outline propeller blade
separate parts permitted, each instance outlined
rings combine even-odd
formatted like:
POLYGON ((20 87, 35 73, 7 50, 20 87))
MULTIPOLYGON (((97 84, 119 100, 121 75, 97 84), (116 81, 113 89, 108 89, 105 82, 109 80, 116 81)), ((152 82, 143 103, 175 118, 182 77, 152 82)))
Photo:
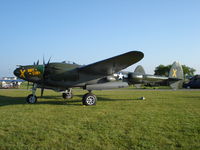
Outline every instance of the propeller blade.
POLYGON ((45 88, 41 88, 41 97, 43 97, 44 89, 45 88))
POLYGON ((43 65, 45 65, 45 59, 43 55, 43 65))
POLYGON ((51 57, 50 57, 48 61, 47 65, 50 63, 51 57))
POLYGON ((27 91, 29 88, 29 81, 27 85, 27 91))
POLYGON ((43 97, 44 90, 44 86, 46 74, 46 69, 49 63, 50 63, 51 57, 49 59, 46 65, 45 60, 44 56, 43 55, 43 60, 44 70, 42 82, 41 93, 41 97, 43 97))

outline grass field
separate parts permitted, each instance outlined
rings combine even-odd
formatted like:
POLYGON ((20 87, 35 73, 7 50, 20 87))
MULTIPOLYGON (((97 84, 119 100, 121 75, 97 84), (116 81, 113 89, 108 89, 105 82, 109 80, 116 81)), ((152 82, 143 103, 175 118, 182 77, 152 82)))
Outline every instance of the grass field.
POLYGON ((94 91, 98 98, 97 106, 86 107, 82 106, 81 97, 85 92, 77 89, 73 91, 75 95, 73 100, 65 101, 61 98, 61 94, 51 91, 45 91, 44 98, 40 98, 37 104, 25 104, 25 97, 31 92, 24 90, 0 90, 0 150, 9 149, 13 150, 36 149, 82 149, 115 149, 134 149, 139 150, 143 149, 162 150, 168 149, 171 150, 175 149, 194 150, 200 149, 200 91, 175 91, 127 90, 105 91, 94 91), (146 100, 137 100, 140 96, 145 96, 146 100))

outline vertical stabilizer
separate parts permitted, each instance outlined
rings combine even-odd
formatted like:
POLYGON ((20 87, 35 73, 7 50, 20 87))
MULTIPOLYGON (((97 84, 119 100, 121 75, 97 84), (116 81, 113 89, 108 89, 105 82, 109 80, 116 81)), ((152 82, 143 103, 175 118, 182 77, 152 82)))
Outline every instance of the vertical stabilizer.
POLYGON ((170 86, 174 89, 182 88, 183 81, 184 77, 183 70, 181 64, 177 62, 174 62, 172 65, 172 66, 169 73, 169 82, 170 86))
POLYGON ((135 80, 136 84, 133 85, 137 88, 141 88, 142 84, 140 82, 142 82, 142 78, 144 74, 145 76, 145 73, 144 68, 140 65, 138 65, 135 69, 133 75, 139 78, 137 80, 136 78, 136 82, 135 80), (139 83, 137 83, 138 81, 139 83))
POLYGON ((139 65, 135 68, 134 73, 135 74, 140 75, 144 75, 145 73, 144 68, 140 65, 139 65))

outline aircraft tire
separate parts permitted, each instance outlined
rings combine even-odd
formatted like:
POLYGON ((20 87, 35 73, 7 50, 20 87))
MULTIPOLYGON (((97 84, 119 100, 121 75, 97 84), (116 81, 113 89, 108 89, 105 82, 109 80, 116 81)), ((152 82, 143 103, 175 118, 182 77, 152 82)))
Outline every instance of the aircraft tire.
POLYGON ((35 95, 31 94, 27 96, 29 97, 26 98, 27 103, 32 104, 36 103, 37 101, 37 97, 35 95))
POLYGON ((84 95, 82 101, 83 105, 89 106, 96 105, 96 103, 97 99, 95 95, 91 93, 88 93, 84 95))
POLYGON ((73 94, 71 93, 62 93, 62 97, 65 99, 69 99, 73 98, 73 94))

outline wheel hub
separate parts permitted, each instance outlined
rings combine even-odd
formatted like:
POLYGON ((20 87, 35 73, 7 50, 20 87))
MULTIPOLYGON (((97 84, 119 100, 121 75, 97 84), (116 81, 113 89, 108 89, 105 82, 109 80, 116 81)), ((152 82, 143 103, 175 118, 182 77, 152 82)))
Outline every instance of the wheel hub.
POLYGON ((33 96, 29 98, 30 103, 34 103, 35 101, 35 96, 33 96))
POLYGON ((93 96, 88 96, 86 100, 87 104, 92 105, 93 105, 95 101, 95 97, 93 96))

